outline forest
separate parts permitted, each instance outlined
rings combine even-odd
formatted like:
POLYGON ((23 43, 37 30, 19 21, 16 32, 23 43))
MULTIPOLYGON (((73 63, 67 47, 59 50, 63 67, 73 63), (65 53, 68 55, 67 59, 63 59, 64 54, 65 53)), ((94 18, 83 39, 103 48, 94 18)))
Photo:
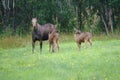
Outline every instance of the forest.
POLYGON ((120 22, 120 0, 0 0, 0 80, 120 80, 120 22), (56 37, 52 38, 50 36, 50 25, 49 28, 39 26, 47 23, 51 23, 57 26, 57 31, 52 35, 56 37), (42 31, 45 31, 47 33, 43 38, 42 31), (55 48, 56 44, 59 45, 59 49, 55 48), (38 22, 37 27, 35 28, 36 21, 38 22), (50 52, 50 46, 51 45, 52 49, 50 52), (82 30, 80 31, 76 29, 82 30), (34 26, 33 24, 34 21, 34 26), (91 35, 92 32, 92 37, 91 35), (34 54, 33 52, 34 49, 34 54))
POLYGON ((60 33, 70 33, 74 32, 74 28, 78 28, 82 31, 90 31, 93 35, 96 34, 104 34, 108 36, 110 35, 119 34, 120 28, 120 0, 0 0, 0 36, 7 35, 17 35, 19 36, 29 34, 31 33, 32 27, 31 21, 33 17, 36 17, 38 19, 38 23, 41 24, 52 23, 56 25, 60 33))

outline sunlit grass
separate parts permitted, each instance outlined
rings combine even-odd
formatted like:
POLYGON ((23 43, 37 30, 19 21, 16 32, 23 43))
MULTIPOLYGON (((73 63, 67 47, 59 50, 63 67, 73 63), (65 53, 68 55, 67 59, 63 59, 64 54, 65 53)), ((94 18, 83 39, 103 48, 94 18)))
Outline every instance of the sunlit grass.
MULTIPOLYGON (((39 52, 39 45, 36 45, 35 50, 35 54, 32 54, 30 41, 28 39, 29 43, 24 46, 19 47, 15 48, 9 48, 0 50, 0 79, 3 80, 119 80, 120 78, 119 74, 120 74, 119 68, 120 66, 120 55, 119 51, 120 47, 120 40, 115 40, 115 39, 99 41, 93 40, 93 44, 92 49, 88 43, 87 46, 88 44, 87 48, 84 48, 84 44, 82 44, 82 46, 81 51, 78 51, 78 49, 75 43, 72 39, 69 42, 66 38, 64 41, 63 37, 61 40, 60 38, 60 49, 58 53, 58 50, 55 54, 49 53, 48 49, 48 45, 47 41, 43 43, 43 52, 41 55, 39 52)), ((68 38, 73 38, 70 36, 68 36, 68 38)))

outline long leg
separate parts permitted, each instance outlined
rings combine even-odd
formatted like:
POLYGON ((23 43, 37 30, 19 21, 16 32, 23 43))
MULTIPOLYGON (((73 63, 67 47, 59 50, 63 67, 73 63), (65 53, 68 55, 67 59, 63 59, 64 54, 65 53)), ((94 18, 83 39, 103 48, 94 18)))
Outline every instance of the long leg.
POLYGON ((57 46, 59 52, 59 41, 57 39, 57 46))
POLYGON ((57 39, 54 39, 53 43, 54 45, 54 51, 56 51, 57 45, 57 39))
POLYGON ((42 41, 40 41, 40 53, 42 53, 42 41))
POLYGON ((49 53, 51 51, 51 47, 52 45, 49 41, 49 53))
POLYGON ((80 51, 81 44, 82 43, 77 43, 78 48, 80 51))
POLYGON ((54 46, 55 46, 53 42, 52 44, 52 52, 54 52, 54 46))
POLYGON ((87 39, 84 41, 85 45, 84 47, 86 48, 87 40, 87 39))
POLYGON ((92 48, 92 40, 90 39, 88 41, 90 44, 92 48))
POLYGON ((32 53, 34 53, 35 44, 35 40, 32 40, 32 53))

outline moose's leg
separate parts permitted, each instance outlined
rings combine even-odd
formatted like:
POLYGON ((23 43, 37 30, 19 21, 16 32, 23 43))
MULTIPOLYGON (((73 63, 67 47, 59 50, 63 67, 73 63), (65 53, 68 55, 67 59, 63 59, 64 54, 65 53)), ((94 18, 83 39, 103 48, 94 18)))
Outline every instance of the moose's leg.
POLYGON ((77 43, 78 49, 80 52, 81 43, 77 43))
POLYGON ((88 41, 90 44, 92 48, 92 40, 90 39, 88 41))
POLYGON ((54 52, 54 47, 55 47, 54 43, 52 43, 52 52, 54 52))
POLYGON ((49 53, 51 50, 51 46, 52 46, 51 42, 49 42, 49 53))
POLYGON ((35 44, 35 40, 32 40, 32 53, 34 53, 35 44))
POLYGON ((42 53, 42 41, 40 41, 40 53, 42 53))
POLYGON ((85 40, 84 43, 85 43, 84 48, 86 48, 87 40, 85 40))
POLYGON ((59 52, 59 41, 57 39, 57 46, 59 52))
POLYGON ((57 41, 56 38, 53 42, 54 46, 54 51, 56 51, 57 45, 57 41))

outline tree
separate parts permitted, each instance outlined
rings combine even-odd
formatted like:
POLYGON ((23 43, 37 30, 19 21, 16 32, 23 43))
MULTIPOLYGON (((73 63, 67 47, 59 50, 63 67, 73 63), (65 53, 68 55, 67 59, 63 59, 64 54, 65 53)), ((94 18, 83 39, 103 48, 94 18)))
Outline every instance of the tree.
POLYGON ((73 32, 73 28, 76 27, 80 28, 82 30, 86 30, 95 31, 96 29, 100 32, 98 33, 102 33, 106 32, 107 35, 114 34, 115 29, 116 30, 119 30, 120 14, 120 0, 1 0, 0 7, 0 26, 2 26, 0 32, 2 35, 3 31, 7 31, 10 27, 12 34, 22 35, 27 34, 31 32, 31 20, 33 17, 37 17, 40 24, 50 23, 57 24, 60 31, 61 32, 66 32, 68 33, 73 32), (101 18, 97 21, 94 17, 94 16, 98 16, 95 18, 101 18), (98 23, 98 25, 95 24, 98 23), (100 29, 102 30, 99 30, 100 29))

